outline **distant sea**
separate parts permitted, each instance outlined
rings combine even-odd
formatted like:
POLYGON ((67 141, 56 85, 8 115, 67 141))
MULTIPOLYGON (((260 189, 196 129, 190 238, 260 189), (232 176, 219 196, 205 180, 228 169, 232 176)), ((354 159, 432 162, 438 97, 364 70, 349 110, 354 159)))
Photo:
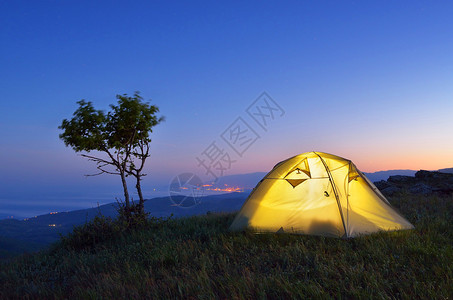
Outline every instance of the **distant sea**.
MULTIPOLYGON (((67 193, 61 192, 51 195, 40 194, 30 195, 23 194, 17 195, 10 195, 0 198, 0 219, 12 218, 17 219, 22 219, 53 212, 60 212, 91 208, 100 205, 117 202, 116 197, 124 200, 120 192, 86 193, 68 191, 67 193)), ((148 199, 159 197, 168 196, 168 190, 162 189, 163 190, 149 192, 144 195, 148 199)), ((138 199, 138 196, 132 195, 134 200, 138 199)))

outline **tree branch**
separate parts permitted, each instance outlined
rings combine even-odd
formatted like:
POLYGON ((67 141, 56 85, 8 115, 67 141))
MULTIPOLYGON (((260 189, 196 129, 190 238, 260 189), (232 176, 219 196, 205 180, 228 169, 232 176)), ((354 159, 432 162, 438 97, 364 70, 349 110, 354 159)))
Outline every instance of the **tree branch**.
POLYGON ((109 156, 111 160, 112 160, 114 164, 118 166, 119 165, 119 161, 115 160, 115 159, 114 157, 108 149, 104 149, 104 153, 105 151, 109 156))
POLYGON ((110 164, 102 164, 104 165, 99 165, 98 164, 97 169, 101 171, 100 172, 95 174, 89 174, 85 175, 86 177, 97 176, 103 174, 120 175, 121 175, 120 173, 109 171, 104 169, 103 167, 110 164))
POLYGON ((85 154, 80 154, 80 156, 87 158, 92 161, 96 161, 96 162, 108 164, 112 165, 116 165, 114 163, 107 161, 101 158, 85 154))
POLYGON ((147 175, 148 174, 141 174, 142 171, 144 167, 146 160, 149 156, 149 152, 150 148, 148 142, 140 141, 138 146, 135 152, 132 152, 132 155, 140 160, 140 166, 136 168, 134 163, 133 165, 133 159, 130 160, 130 166, 128 170, 127 171, 128 174, 132 175, 137 178, 143 177, 147 175))

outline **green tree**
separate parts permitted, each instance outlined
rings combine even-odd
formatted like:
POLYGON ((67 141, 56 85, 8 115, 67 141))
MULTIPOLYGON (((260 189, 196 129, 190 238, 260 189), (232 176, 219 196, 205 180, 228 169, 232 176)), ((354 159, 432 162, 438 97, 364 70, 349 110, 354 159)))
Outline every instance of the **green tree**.
POLYGON ((92 102, 87 102, 83 100, 76 102, 79 106, 70 120, 64 119, 59 127, 63 132, 58 136, 64 141, 65 145, 77 152, 83 152, 82 156, 96 163, 99 172, 90 176, 105 174, 119 175, 123 186, 125 211, 129 213, 133 210, 126 181, 126 176, 133 176, 135 180, 135 186, 139 195, 138 212, 144 215, 144 200, 141 188, 142 177, 147 175, 142 172, 149 154, 151 139, 150 135, 154 127, 165 119, 155 115, 160 111, 157 106, 144 101, 139 92, 135 92, 132 98, 126 94, 116 96, 117 100, 117 105, 110 105, 111 110, 107 113, 94 109, 92 102))

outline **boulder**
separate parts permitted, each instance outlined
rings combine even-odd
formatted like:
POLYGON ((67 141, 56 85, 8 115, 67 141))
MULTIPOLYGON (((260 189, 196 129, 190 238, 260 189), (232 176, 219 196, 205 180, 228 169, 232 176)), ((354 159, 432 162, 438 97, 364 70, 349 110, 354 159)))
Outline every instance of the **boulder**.
POLYGON ((395 186, 389 186, 385 188, 380 191, 385 195, 391 196, 394 195, 394 194, 402 191, 402 189, 395 186))
POLYGON ((441 195, 449 195, 453 194, 453 173, 445 173, 434 171, 419 170, 414 177, 400 175, 390 176, 387 181, 382 180, 375 183, 376 187, 385 195, 390 196, 401 191, 407 191, 413 194, 430 195, 430 194, 441 195))
POLYGON ((384 180, 379 180, 381 181, 374 182, 374 184, 378 189, 382 191, 383 190, 387 188, 392 186, 393 185, 384 180))
POLYGON ((420 194, 425 195, 432 194, 433 192, 433 187, 430 186, 424 183, 416 183, 416 184, 410 187, 409 188, 409 192, 410 192, 414 194, 420 194))
POLYGON ((386 181, 393 183, 405 183, 412 182, 414 181, 414 177, 410 176, 396 175, 392 176, 389 176, 388 180, 386 181))
POLYGON ((415 178, 419 179, 430 180, 440 180, 444 181, 445 180, 449 181, 449 180, 453 179, 453 174, 449 173, 444 173, 435 171, 431 171, 421 170, 417 172, 416 171, 415 178))

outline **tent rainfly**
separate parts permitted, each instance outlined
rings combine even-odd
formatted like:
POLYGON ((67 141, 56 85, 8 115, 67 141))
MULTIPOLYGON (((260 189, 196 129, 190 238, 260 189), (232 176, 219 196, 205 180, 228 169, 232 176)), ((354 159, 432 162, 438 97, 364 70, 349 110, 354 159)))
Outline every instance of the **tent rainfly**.
POLYGON ((379 231, 386 231, 408 229, 412 229, 413 225, 395 211, 387 200, 381 193, 351 161, 331 154, 316 152, 309 152, 292 157, 279 163, 261 180, 249 196, 231 225, 230 230, 237 231, 249 228, 257 232, 281 232, 338 237, 354 237, 379 231))

